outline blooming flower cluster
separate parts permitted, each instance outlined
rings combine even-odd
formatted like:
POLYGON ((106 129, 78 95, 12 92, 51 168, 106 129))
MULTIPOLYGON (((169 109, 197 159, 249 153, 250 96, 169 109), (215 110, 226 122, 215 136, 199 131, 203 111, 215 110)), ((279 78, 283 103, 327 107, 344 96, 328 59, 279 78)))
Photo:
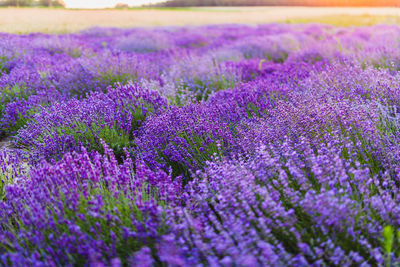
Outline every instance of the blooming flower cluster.
POLYGON ((129 84, 125 85, 119 85, 115 88, 107 88, 108 93, 96 92, 92 93, 82 100, 73 99, 61 102, 56 102, 49 107, 45 107, 31 118, 27 126, 19 131, 16 141, 17 146, 29 147, 38 155, 35 159, 41 159, 41 155, 48 160, 55 158, 60 158, 68 151, 78 150, 83 146, 90 150, 103 150, 100 140, 105 141, 114 151, 117 157, 121 157, 124 153, 123 148, 129 147, 137 133, 138 129, 148 116, 159 113, 167 107, 167 101, 156 92, 147 90, 136 84, 129 84))
POLYGON ((0 148, 0 266, 356 266, 397 266, 400 261, 400 28, 396 26, 378 26, 355 28, 339 28, 321 25, 270 24, 257 26, 230 25, 176 28, 133 29, 95 28, 74 34, 56 35, 33 34, 25 35, 0 34, 0 139, 10 140, 10 144, 0 148))

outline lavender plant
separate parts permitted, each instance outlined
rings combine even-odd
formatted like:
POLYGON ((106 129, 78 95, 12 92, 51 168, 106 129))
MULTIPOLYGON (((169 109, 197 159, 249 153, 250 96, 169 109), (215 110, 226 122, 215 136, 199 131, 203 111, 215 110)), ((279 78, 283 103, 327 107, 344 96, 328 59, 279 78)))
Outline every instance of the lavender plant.
POLYGON ((5 265, 59 265, 72 264, 79 265, 104 263, 113 265, 117 262, 126 264, 129 258, 145 244, 151 247, 169 228, 161 222, 163 205, 177 201, 182 187, 177 180, 172 181, 170 176, 161 171, 152 172, 138 162, 135 175, 133 171, 133 162, 129 158, 119 166, 112 151, 103 143, 105 152, 104 157, 97 153, 92 158, 84 149, 82 153, 66 154, 63 160, 54 165, 43 163, 32 171, 18 183, 6 186, 5 200, 1 202, 0 220, 1 230, 0 261, 5 265))
POLYGON ((400 123, 399 26, 383 26, 341 28, 323 25, 268 24, 256 26, 232 25, 213 25, 198 27, 170 27, 147 29, 94 28, 77 33, 60 35, 31 34, 27 35, 0 34, 0 138, 7 137, 13 141, 11 145, 0 140, 0 266, 391 266, 400 265, 400 123))
POLYGON ((60 159, 65 152, 78 150, 83 146, 89 150, 103 152, 100 140, 104 140, 112 149, 120 160, 124 154, 124 148, 130 147, 134 145, 133 141, 137 134, 137 130, 148 116, 158 113, 167 107, 166 101, 157 92, 147 90, 136 84, 132 84, 108 89, 108 93, 94 93, 89 95, 87 99, 79 100, 74 99, 57 103, 48 108, 44 109, 33 117, 26 127, 20 130, 15 140, 15 144, 19 147, 29 149, 37 158, 52 159, 60 159))

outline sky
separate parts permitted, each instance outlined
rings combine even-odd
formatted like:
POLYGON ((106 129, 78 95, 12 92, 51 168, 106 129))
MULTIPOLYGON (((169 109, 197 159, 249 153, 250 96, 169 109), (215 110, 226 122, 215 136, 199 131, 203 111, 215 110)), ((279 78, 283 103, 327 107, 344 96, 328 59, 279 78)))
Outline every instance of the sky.
POLYGON ((118 3, 125 3, 130 5, 131 6, 139 6, 145 4, 160 2, 162 2, 162 0, 64 0, 65 3, 67 8, 100 8, 113 7, 118 3))

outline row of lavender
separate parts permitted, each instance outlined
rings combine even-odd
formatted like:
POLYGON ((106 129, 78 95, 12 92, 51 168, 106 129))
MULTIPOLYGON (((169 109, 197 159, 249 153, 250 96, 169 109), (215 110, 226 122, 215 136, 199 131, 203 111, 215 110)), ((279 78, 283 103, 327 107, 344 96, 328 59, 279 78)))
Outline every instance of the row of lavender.
POLYGON ((366 28, 336 28, 318 25, 270 25, 255 27, 235 25, 188 28, 132 29, 94 29, 70 35, 0 35, 0 136, 11 139, 14 146, 0 151, 0 265, 30 266, 308 266, 395 265, 400 262, 400 142, 400 28, 393 26, 378 26, 366 28))

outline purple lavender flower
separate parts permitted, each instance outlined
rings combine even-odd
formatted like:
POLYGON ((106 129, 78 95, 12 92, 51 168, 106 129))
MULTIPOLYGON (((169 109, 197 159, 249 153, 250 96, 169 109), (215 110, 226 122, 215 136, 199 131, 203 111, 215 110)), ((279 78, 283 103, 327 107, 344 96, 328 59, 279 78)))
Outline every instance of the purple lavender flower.
POLYGON ((124 147, 132 146, 133 139, 137 134, 137 130, 148 116, 159 113, 167 106, 166 101, 156 92, 147 90, 136 84, 131 84, 124 86, 118 86, 114 89, 110 87, 107 94, 98 92, 89 95, 87 99, 79 100, 74 99, 56 103, 48 108, 42 110, 32 118, 25 128, 21 129, 16 137, 15 144, 20 147, 32 149, 35 156, 49 159, 60 158, 67 151, 79 150, 82 145, 91 150, 102 151, 101 139, 108 143, 119 157, 125 154, 124 147))

